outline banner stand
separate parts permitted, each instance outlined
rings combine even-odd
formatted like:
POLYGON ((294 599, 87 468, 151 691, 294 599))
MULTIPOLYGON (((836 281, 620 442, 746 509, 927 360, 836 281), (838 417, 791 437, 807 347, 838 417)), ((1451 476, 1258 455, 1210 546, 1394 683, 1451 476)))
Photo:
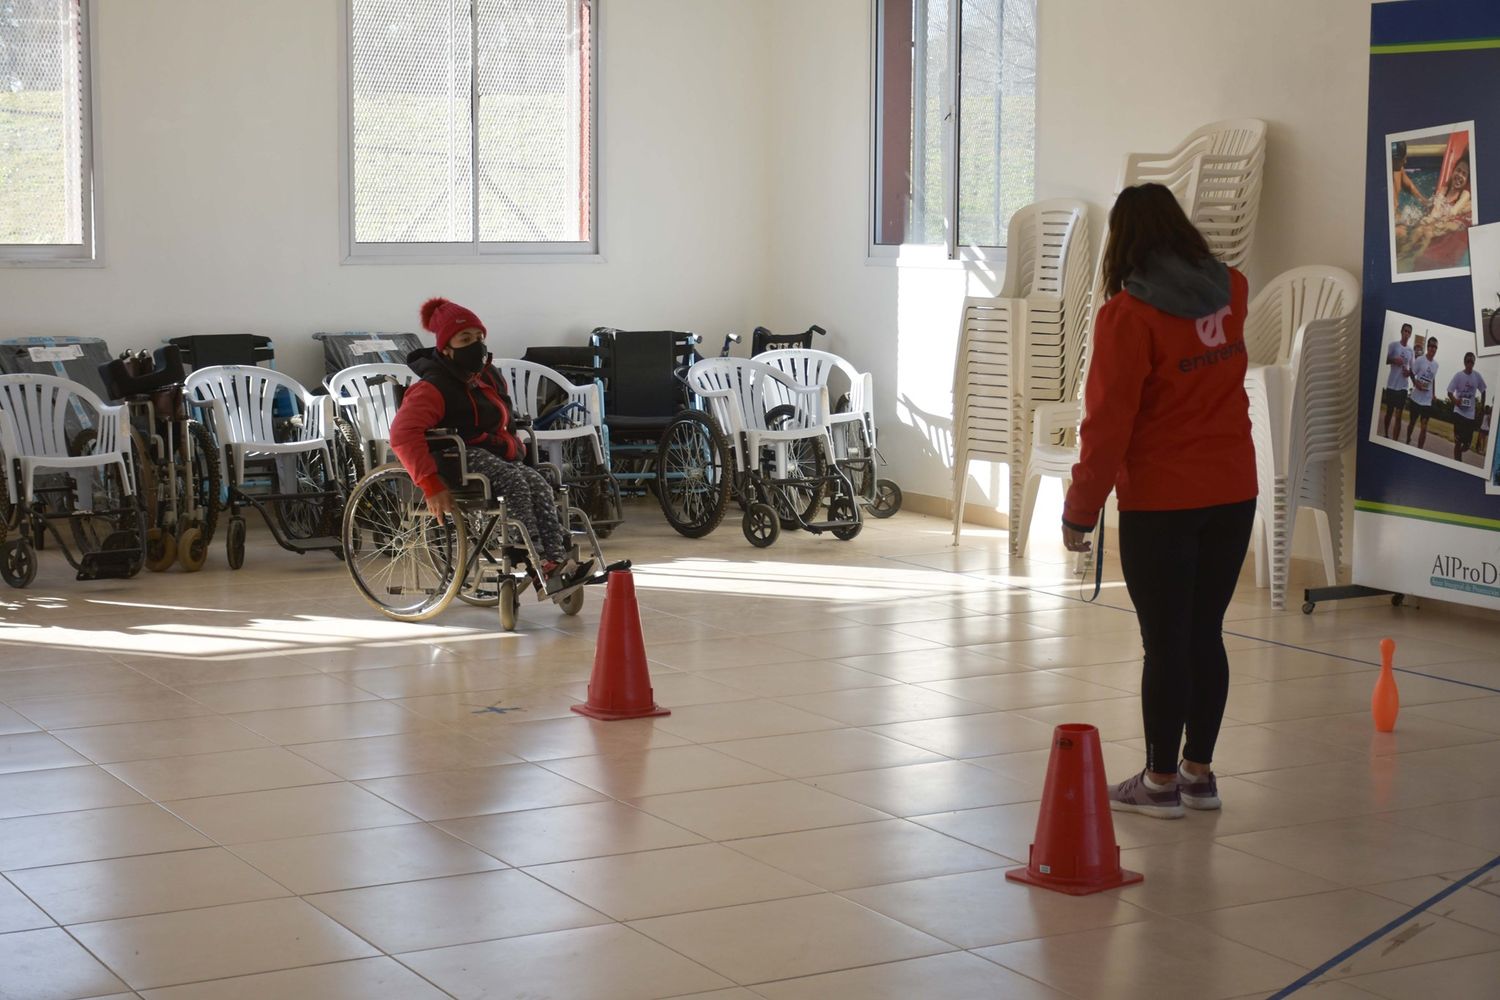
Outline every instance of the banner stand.
POLYGON ((1318 604, 1324 602, 1390 595, 1392 607, 1401 607, 1405 601, 1405 595, 1388 590, 1372 588, 1360 585, 1318 587, 1304 590, 1304 602, 1301 609, 1304 615, 1311 615, 1318 604))

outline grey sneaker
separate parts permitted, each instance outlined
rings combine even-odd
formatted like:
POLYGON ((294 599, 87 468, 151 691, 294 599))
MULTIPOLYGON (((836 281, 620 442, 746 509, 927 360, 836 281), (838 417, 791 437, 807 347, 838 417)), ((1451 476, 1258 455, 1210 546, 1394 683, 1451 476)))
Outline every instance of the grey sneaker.
POLYGON ((1179 790, 1182 803, 1187 808, 1199 810, 1215 810, 1221 807, 1215 776, 1211 771, 1201 777, 1195 777, 1179 767, 1177 786, 1179 790))
POLYGON ((1108 792, 1111 809, 1117 811, 1135 812, 1156 818, 1167 819, 1181 818, 1184 814, 1182 798, 1176 783, 1160 791, 1153 791, 1146 786, 1143 771, 1119 784, 1110 786, 1108 792))

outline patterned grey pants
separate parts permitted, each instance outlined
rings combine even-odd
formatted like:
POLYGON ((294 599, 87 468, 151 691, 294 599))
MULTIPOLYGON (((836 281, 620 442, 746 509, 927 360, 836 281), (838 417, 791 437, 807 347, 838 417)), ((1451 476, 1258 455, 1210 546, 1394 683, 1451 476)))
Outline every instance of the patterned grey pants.
POLYGON ((524 525, 543 559, 561 562, 568 557, 572 546, 570 537, 561 524, 552 487, 535 469, 520 463, 507 461, 484 449, 471 447, 467 452, 468 470, 484 475, 490 482, 492 495, 505 500, 508 515, 517 519, 524 525))

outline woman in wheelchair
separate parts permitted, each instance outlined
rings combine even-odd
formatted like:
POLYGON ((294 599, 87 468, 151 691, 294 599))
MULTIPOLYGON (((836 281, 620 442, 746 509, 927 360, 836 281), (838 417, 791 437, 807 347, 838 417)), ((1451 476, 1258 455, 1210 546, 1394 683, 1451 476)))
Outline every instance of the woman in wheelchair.
POLYGON ((442 479, 425 435, 436 428, 451 429, 466 442, 467 468, 489 480, 492 496, 504 497, 509 514, 523 523, 544 562, 534 569, 547 594, 564 590, 588 578, 593 562, 577 564, 567 528, 560 518, 552 486, 537 470, 524 464, 525 446, 517 435, 512 406, 503 378, 489 363, 485 327, 473 312, 444 298, 432 298, 421 307, 422 326, 436 336, 436 348, 413 351, 406 362, 421 379, 406 389, 391 427, 390 444, 398 459, 424 494, 430 512, 440 518, 454 515, 454 501, 450 485, 442 479))

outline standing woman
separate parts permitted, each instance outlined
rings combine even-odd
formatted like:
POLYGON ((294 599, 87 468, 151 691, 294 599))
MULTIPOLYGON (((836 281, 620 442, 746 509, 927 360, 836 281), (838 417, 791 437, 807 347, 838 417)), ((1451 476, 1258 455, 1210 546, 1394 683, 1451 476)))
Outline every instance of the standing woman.
POLYGON ((1062 518, 1066 548, 1082 552, 1112 488, 1120 508, 1119 545, 1124 577, 1138 616, 1145 652, 1141 692, 1147 750, 1144 771, 1109 789, 1111 808, 1165 818, 1181 817, 1184 807, 1212 810, 1221 806, 1211 765, 1228 693, 1228 662, 1222 638, 1222 624, 1247 552, 1256 505, 1256 463, 1244 383, 1248 360, 1243 334, 1248 288, 1243 274, 1218 262, 1166 186, 1149 184, 1123 189, 1111 212, 1102 273, 1106 302, 1097 316, 1081 431, 1081 460, 1075 467, 1062 518))

